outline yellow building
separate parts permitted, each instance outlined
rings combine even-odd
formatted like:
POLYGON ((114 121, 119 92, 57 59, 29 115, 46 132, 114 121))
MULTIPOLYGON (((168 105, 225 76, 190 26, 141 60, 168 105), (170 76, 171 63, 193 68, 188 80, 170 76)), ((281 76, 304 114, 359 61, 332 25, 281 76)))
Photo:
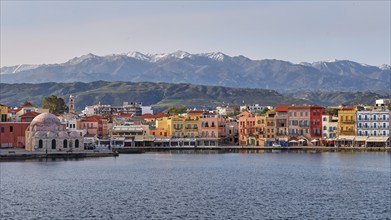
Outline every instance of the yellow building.
POLYGON ((191 111, 185 115, 173 115, 168 117, 164 117, 156 119, 155 124, 155 128, 150 130, 150 134, 159 137, 164 137, 187 138, 193 138, 198 137, 198 128, 199 118, 203 117, 203 111, 191 111))
POLYGON ((265 129, 266 131, 266 116, 256 116, 256 122, 255 126, 257 135, 257 146, 264 146, 264 144, 266 140, 265 129))
POLYGON ((171 117, 163 117, 161 118, 157 118, 155 121, 155 128, 150 130, 150 134, 155 136, 158 137, 171 137, 172 135, 171 125, 172 123, 171 117))
POLYGON ((355 136, 356 134, 356 113, 358 109, 361 109, 361 107, 345 107, 338 110, 338 136, 355 136))
POLYGON ((1 117, 1 122, 5 122, 9 121, 7 119, 8 111, 8 107, 4 105, 0 104, 0 109, 1 115, 0 113, 1 117))

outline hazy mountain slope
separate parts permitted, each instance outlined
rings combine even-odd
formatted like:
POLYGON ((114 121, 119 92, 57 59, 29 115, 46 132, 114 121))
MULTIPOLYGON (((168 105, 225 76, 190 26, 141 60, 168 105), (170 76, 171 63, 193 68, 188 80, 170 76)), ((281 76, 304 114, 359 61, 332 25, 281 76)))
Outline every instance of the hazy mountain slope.
POLYGON ((188 83, 204 85, 215 85, 242 88, 262 88, 286 91, 311 90, 316 91, 320 90, 325 91, 375 91, 390 88, 391 71, 388 65, 383 65, 379 67, 362 64, 346 60, 296 64, 278 60, 252 60, 242 56, 231 57, 221 53, 190 54, 182 51, 168 54, 144 54, 137 52, 127 54, 104 56, 97 56, 89 54, 74 58, 62 64, 38 65, 23 65, 11 67, 2 67, 0 77, 1 83, 31 83, 54 82, 90 82, 100 80, 110 81, 153 82, 182 83, 188 83))
POLYGON ((110 82, 98 81, 89 83, 65 83, 17 84, 0 84, 0 93, 1 91, 0 103, 11 106, 21 105, 24 101, 31 101, 39 106, 44 97, 52 95, 60 96, 67 102, 70 95, 72 94, 76 96, 76 106, 78 110, 84 109, 85 105, 92 105, 97 103, 119 105, 126 101, 130 102, 132 101, 141 102, 145 105, 153 105, 159 109, 163 109, 170 106, 176 106, 185 105, 189 107, 209 107, 224 103, 241 105, 244 101, 248 104, 258 103, 264 105, 303 104, 309 104, 309 101, 286 97, 272 90, 256 89, 243 89, 213 86, 206 86, 186 84, 178 84, 156 83, 144 82, 140 83, 120 82, 110 82))

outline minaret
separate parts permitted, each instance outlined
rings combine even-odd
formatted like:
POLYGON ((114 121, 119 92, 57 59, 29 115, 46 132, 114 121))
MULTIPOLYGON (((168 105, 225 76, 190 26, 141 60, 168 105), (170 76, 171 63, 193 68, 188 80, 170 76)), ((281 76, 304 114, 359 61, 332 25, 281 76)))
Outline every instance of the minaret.
POLYGON ((73 95, 70 95, 69 102, 69 113, 70 113, 74 114, 75 112, 75 108, 74 104, 75 98, 73 95))

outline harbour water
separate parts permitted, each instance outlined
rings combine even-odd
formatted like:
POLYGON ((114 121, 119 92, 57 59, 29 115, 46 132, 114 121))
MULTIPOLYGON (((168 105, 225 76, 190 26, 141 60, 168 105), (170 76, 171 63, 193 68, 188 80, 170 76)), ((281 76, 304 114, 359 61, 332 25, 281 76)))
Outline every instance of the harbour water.
POLYGON ((243 153, 205 154, 167 153, 130 154, 114 157, 79 159, 50 159, 0 163, 0 219, 391 219, 391 152, 320 153, 295 153, 291 152, 273 153, 243 153))

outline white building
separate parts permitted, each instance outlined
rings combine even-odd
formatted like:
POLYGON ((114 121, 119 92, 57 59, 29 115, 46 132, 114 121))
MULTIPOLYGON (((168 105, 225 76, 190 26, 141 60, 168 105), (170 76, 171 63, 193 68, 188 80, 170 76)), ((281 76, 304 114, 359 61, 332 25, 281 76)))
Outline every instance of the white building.
POLYGON ((375 105, 378 107, 384 107, 388 106, 391 102, 391 99, 377 99, 375 105))
POLYGON ((254 105, 250 105, 240 106, 240 110, 241 112, 245 110, 246 110, 252 113, 252 114, 256 114, 260 112, 261 112, 267 108, 270 109, 274 108, 271 106, 261 106, 258 104, 252 104, 254 105))
POLYGON ((322 115, 322 133, 323 131, 322 138, 325 139, 335 139, 337 135, 338 121, 338 117, 333 116, 329 115, 322 115))
POLYGON ((356 116, 357 136, 378 136, 389 137, 390 133, 390 119, 391 119, 389 110, 375 110, 371 111, 357 111, 356 116))

